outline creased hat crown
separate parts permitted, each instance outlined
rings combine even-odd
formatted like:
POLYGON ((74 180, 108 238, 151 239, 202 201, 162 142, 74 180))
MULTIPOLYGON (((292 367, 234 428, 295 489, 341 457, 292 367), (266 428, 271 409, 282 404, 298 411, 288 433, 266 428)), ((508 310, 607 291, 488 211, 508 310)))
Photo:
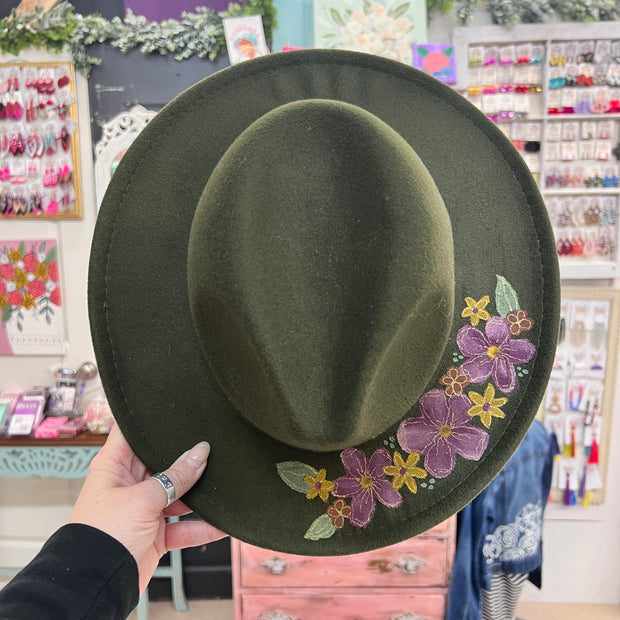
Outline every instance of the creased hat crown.
POLYGON ((234 141, 211 174, 193 218, 188 254, 188 288, 194 326, 211 370, 234 407, 260 430, 283 442, 306 450, 328 451, 360 444, 395 424, 414 404, 432 376, 443 353, 453 320, 454 263, 450 219, 433 179, 411 146, 383 121, 357 106, 337 101, 312 99, 285 104, 260 117, 234 141))

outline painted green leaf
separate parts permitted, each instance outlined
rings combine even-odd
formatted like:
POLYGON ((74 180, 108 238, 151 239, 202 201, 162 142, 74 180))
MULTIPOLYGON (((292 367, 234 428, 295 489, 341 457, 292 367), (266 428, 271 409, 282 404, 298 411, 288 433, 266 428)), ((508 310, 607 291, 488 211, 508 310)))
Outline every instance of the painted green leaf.
POLYGON ((365 14, 370 14, 372 6, 370 1, 368 0, 364 0, 363 3, 363 10, 365 14))
POLYGON ((449 58, 452 56, 453 52, 453 47, 447 47, 449 48, 445 48, 443 52, 445 56, 449 58))
POLYGON ((417 51, 419 55, 423 58, 427 56, 429 54, 429 50, 426 48, 422 46, 418 46, 417 51))
POLYGON ((48 264, 57 260, 57 247, 55 246, 50 249, 50 250, 47 254, 45 258, 45 259, 48 264))
POLYGON ((510 284, 503 276, 497 275, 497 281, 495 293, 495 300, 497 311, 502 317, 506 317, 509 312, 519 310, 520 308, 517 293, 510 284))
POLYGON ((338 26, 345 27, 346 25, 345 21, 344 21, 337 10, 332 8, 331 10, 330 8, 330 14, 332 19, 338 26))
POLYGON ((1 319, 3 323, 7 322, 11 319, 12 313, 11 307, 7 305, 2 310, 1 319))
POLYGON ((392 11, 391 12, 391 16, 396 19, 403 16, 404 15, 409 11, 410 7, 410 3, 406 3, 399 6, 392 11))
POLYGON ((304 536, 307 539, 317 541, 315 540, 330 538, 335 533, 336 529, 331 520, 327 514, 323 514, 314 521, 304 536))
POLYGON ((26 255, 26 247, 24 242, 22 241, 21 241, 18 247, 18 249, 22 257, 26 255))
POLYGON ((308 483, 304 481, 304 476, 309 475, 316 478, 318 472, 312 466, 296 461, 285 461, 277 464, 277 469, 280 476, 285 483, 292 489, 298 492, 306 494, 309 488, 308 483))

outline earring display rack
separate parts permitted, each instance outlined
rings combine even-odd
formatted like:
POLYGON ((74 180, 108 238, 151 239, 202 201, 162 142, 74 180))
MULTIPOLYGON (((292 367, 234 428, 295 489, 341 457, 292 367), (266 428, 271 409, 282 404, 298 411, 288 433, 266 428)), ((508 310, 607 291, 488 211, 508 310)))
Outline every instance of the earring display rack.
POLYGON ((620 196, 620 37, 616 22, 584 24, 553 23, 542 25, 521 25, 509 30, 497 26, 456 28, 454 33, 459 91, 498 125, 520 152, 536 180, 548 210, 556 238, 562 280, 613 279, 620 274, 618 243, 620 196))
POLYGON ((32 63, 20 61, 0 64, 0 216, 9 219, 78 219, 82 217, 82 197, 80 177, 80 161, 74 65, 66 62, 50 62, 32 63))

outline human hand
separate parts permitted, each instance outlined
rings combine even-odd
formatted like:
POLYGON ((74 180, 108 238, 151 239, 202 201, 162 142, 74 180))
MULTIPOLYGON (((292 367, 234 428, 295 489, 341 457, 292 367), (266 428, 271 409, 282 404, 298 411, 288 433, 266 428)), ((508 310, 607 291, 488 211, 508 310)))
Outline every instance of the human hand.
MULTIPOLYGON (((174 523, 165 523, 165 517, 186 515, 192 511, 178 498, 166 508, 167 496, 160 482, 150 477, 150 473, 134 453, 116 424, 112 429, 106 443, 91 463, 86 479, 69 519, 69 523, 82 523, 99 529, 117 539, 131 552, 138 566, 140 594, 145 590, 162 556, 169 550, 202 545, 219 539, 227 535, 203 521, 181 521, 174 523)), ((190 489, 204 472, 210 448, 207 442, 201 442, 184 454, 168 469, 163 472, 173 481, 177 498, 190 489)))

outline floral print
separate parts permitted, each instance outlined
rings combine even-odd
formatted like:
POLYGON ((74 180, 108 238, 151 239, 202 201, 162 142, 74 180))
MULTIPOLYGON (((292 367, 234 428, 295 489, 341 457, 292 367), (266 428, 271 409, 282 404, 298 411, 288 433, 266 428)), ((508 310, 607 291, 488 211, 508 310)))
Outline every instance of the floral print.
POLYGON ((490 296, 486 295, 477 301, 470 297, 466 297, 465 300, 467 307, 462 311, 461 315, 464 319, 470 317, 471 325, 476 326, 478 325, 480 320, 489 320, 490 316, 489 312, 485 310, 486 306, 490 303, 490 296))
POLYGON ((504 418, 505 414, 500 408, 509 400, 505 397, 499 398, 495 398, 495 388, 489 382, 483 396, 476 392, 470 391, 468 395, 470 400, 476 405, 467 411, 471 417, 479 416, 482 423, 486 428, 490 427, 492 417, 504 418))
POLYGON ((392 462, 390 454, 386 448, 379 449, 368 459, 359 449, 352 448, 344 450, 341 454, 341 459, 347 475, 335 480, 332 494, 336 497, 351 498, 351 524, 362 528, 367 526, 374 513, 377 500, 386 506, 393 508, 400 506, 402 498, 387 479, 383 469, 392 462))
POLYGON ((445 391, 448 396, 460 396, 463 392, 463 388, 470 384, 470 378, 460 369, 455 367, 452 367, 440 378, 439 383, 445 387, 445 391))
POLYGON ((489 439, 488 433, 472 425, 468 411, 471 405, 470 401, 464 396, 449 397, 442 389, 433 389, 421 397, 419 405, 422 416, 417 418, 408 418, 401 423, 397 436, 399 444, 408 452, 418 452, 424 455, 425 468, 434 478, 446 478, 455 468, 455 454, 469 460, 478 460, 483 454, 489 439))
POLYGON ((471 325, 462 327, 458 332, 456 341, 462 354, 468 358, 460 367, 470 378, 472 383, 480 383, 491 377, 498 388, 505 393, 511 393, 516 387, 516 373, 513 365, 529 362, 535 354, 535 348, 528 340, 512 340, 507 322, 501 317, 493 317, 487 323, 484 334, 471 325))
POLYGON ((429 492, 438 485, 433 482, 449 477, 458 465, 458 458, 477 462, 482 457, 489 444, 492 421, 505 419, 508 414, 502 410, 510 398, 496 393, 511 394, 518 388, 515 366, 525 364, 533 359, 536 349, 526 338, 515 338, 533 327, 534 321, 520 305, 517 294, 505 278, 498 275, 495 296, 495 305, 499 316, 492 315, 488 309, 491 299, 487 294, 478 300, 467 296, 461 317, 470 321, 457 331, 456 344, 464 361, 458 366, 450 366, 439 379, 439 387, 432 388, 420 397, 418 404, 419 415, 415 413, 401 422, 396 434, 396 439, 405 456, 389 442, 392 453, 386 448, 379 448, 369 457, 357 448, 344 449, 339 455, 346 474, 330 482, 325 469, 317 470, 310 465, 293 461, 278 464, 278 471, 282 480, 293 490, 304 493, 307 499, 319 498, 328 503, 330 495, 337 499, 311 524, 304 536, 308 540, 326 539, 345 526, 347 519, 355 528, 366 528, 374 516, 378 503, 389 509, 398 509, 403 503, 402 491, 405 486, 412 493, 429 492), (423 491, 419 490, 416 480, 431 477, 432 484, 422 483, 423 491), (485 385, 484 392, 473 389, 465 392, 467 385, 485 385))

